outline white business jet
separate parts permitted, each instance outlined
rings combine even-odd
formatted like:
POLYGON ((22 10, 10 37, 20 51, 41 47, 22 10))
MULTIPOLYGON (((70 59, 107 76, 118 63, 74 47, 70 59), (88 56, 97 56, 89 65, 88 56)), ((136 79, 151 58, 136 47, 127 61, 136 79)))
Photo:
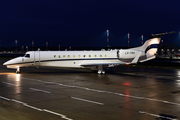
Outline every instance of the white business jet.
POLYGON ((20 67, 36 66, 37 67, 41 66, 52 67, 60 67, 81 68, 89 68, 93 70, 97 70, 99 75, 100 74, 105 74, 105 72, 102 67, 113 67, 115 66, 125 64, 123 65, 135 64, 139 62, 142 62, 150 60, 155 58, 155 54, 156 54, 161 37, 166 34, 174 33, 175 32, 166 33, 168 32, 164 33, 156 34, 151 34, 150 38, 145 42, 142 46, 128 49, 124 49, 105 51, 106 50, 98 51, 32 51, 26 52, 26 53, 23 57, 19 57, 12 59, 2 64, 7 66, 7 68, 13 68, 17 69, 16 73, 20 73, 20 67))

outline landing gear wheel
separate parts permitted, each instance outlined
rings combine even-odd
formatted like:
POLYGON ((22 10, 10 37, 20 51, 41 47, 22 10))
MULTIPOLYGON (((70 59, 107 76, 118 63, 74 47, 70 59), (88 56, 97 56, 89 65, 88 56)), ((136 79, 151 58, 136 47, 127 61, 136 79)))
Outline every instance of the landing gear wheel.
POLYGON ((17 68, 16 73, 17 74, 21 73, 20 68, 17 68))
POLYGON ((96 73, 101 74, 105 74, 105 70, 104 72, 103 67, 102 65, 98 65, 98 72, 96 73))
POLYGON ((105 74, 105 71, 103 69, 102 71, 100 70, 99 69, 97 73, 100 74, 105 74))
POLYGON ((21 71, 16 71, 16 75, 17 74, 21 73, 21 71))
POLYGON ((98 74, 101 74, 101 70, 98 70, 98 74))
POLYGON ((104 70, 100 73, 105 74, 105 71, 104 70))

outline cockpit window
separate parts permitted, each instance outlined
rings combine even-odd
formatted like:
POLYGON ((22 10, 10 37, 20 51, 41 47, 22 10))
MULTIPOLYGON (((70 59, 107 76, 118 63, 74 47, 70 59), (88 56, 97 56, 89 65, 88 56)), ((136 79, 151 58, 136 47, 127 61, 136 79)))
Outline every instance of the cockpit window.
POLYGON ((24 57, 30 58, 30 54, 26 54, 24 57))

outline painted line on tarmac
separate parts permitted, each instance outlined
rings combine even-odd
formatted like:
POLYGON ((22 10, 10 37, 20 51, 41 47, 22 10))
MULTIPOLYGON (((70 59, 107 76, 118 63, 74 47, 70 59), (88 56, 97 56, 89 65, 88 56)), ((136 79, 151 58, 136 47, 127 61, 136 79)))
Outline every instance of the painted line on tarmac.
POLYGON ((22 104, 23 104, 25 103, 14 99, 11 99, 11 101, 16 102, 22 104))
POLYGON ((84 99, 73 97, 70 98, 74 99, 87 102, 96 104, 103 105, 105 104, 102 103, 93 101, 84 99))
POLYGON ((54 112, 49 110, 43 109, 43 111, 53 114, 60 116, 61 116, 61 118, 68 120, 74 120, 67 117, 64 115, 54 112))
POLYGON ((150 113, 142 111, 139 111, 140 114, 145 114, 156 117, 168 120, 177 120, 179 119, 175 119, 173 118, 160 115, 150 113))
POLYGON ((31 90, 38 91, 46 93, 52 93, 48 91, 47 91, 34 88, 30 88, 31 90))
POLYGON ((29 105, 26 103, 23 104, 23 105, 30 108, 40 111, 44 111, 42 109, 29 105))
POLYGON ((4 97, 0 96, 0 98, 5 100, 10 101, 11 99, 4 97))
POLYGON ((61 116, 62 119, 69 120, 74 120, 65 116, 67 115, 65 115, 51 111, 46 109, 42 109, 29 105, 28 104, 14 99, 10 99, 2 96, 0 96, 0 100, 1 99, 14 102, 21 104, 26 107, 40 111, 47 112, 51 114, 52 114, 56 115, 61 116))
POLYGON ((125 97, 133 98, 143 100, 148 100, 152 101, 161 102, 167 104, 179 105, 180 107, 180 103, 176 103, 163 100, 156 99, 143 97, 129 95, 120 93, 112 92, 108 91, 104 91, 95 89, 88 88, 79 86, 75 86, 69 85, 58 83, 52 82, 48 82, 41 80, 34 79, 21 77, 23 79, 31 80, 40 82, 45 83, 51 83, 62 86, 72 88, 77 88, 81 89, 95 92, 104 93, 112 94, 125 97))
POLYGON ((2 82, 2 83, 7 84, 13 86, 18 86, 18 85, 6 82, 2 82))

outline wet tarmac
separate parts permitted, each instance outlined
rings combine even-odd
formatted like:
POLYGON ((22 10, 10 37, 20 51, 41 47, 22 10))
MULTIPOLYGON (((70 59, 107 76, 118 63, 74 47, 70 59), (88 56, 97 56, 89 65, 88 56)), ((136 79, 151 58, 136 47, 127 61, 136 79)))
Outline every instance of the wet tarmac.
POLYGON ((165 69, 159 68, 124 66, 115 67, 104 75, 99 75, 86 69, 63 69, 41 68, 22 68, 22 74, 15 74, 15 69, 8 69, 1 64, 8 59, 0 59, 0 119, 3 120, 41 120, 39 119, 48 120, 175 120, 180 119, 180 69, 165 69))

